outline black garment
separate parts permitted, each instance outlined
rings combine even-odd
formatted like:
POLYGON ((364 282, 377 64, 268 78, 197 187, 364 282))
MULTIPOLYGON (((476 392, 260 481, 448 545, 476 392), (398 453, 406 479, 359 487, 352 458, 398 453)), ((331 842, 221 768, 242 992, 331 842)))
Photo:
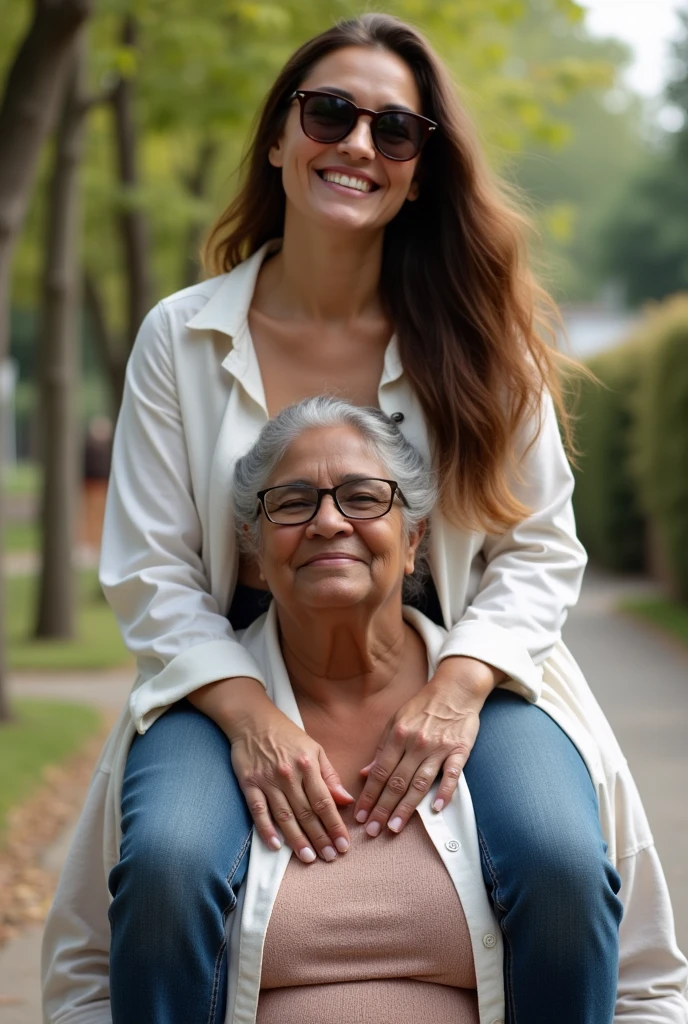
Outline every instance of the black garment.
MULTIPOLYGON (((235 590, 228 618, 232 626, 236 630, 245 629, 267 610, 272 599, 270 592, 238 583, 235 590)), ((411 599, 407 603, 416 608, 438 625, 444 625, 436 588, 429 573, 423 585, 423 590, 411 599)))

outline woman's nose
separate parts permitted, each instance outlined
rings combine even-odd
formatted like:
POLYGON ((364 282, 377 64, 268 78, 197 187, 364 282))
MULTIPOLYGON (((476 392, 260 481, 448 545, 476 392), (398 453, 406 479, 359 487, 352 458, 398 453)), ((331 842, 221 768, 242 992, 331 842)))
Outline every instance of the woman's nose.
POLYGON ((307 525, 307 535, 333 536, 340 532, 350 533, 353 528, 351 523, 337 508, 331 495, 324 495, 322 501, 314 519, 307 525))
POLYGON ((338 144, 338 151, 357 159, 373 159, 375 155, 375 149, 372 138, 370 117, 362 115, 357 121, 349 135, 338 144))

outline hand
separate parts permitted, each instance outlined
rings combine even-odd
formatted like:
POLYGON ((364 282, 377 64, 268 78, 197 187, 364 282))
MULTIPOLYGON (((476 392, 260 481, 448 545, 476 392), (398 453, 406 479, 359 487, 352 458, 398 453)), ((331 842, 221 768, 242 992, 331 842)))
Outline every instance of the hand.
POLYGON ((232 764, 259 835, 267 846, 277 851, 282 845, 275 824, 279 826, 286 842, 304 863, 316 861, 316 854, 328 861, 349 849, 350 837, 335 805, 348 805, 355 799, 345 790, 322 747, 275 707, 257 680, 242 677, 223 680, 195 692, 189 699, 222 727, 231 742, 232 764))
POLYGON ((393 716, 383 734, 373 762, 362 770, 366 783, 354 810, 355 820, 366 823, 366 832, 374 837, 385 824, 393 833, 401 831, 442 770, 442 779, 432 808, 439 812, 450 801, 457 787, 460 775, 473 747, 479 728, 479 714, 485 699, 505 674, 482 662, 467 657, 449 657, 441 661, 431 681, 393 716))

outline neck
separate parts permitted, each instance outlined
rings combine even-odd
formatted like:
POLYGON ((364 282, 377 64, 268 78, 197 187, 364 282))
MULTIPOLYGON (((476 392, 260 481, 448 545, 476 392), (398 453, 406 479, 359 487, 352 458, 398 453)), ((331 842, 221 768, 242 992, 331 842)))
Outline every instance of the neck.
POLYGON ((328 610, 279 606, 277 610, 283 658, 296 696, 323 707, 339 703, 359 703, 384 691, 397 675, 403 660, 410 630, 403 620, 400 600, 397 596, 372 612, 365 606, 328 610))
POLYGON ((379 316, 382 311, 379 293, 384 232, 362 233, 326 230, 298 216, 287 207, 282 249, 271 261, 271 305, 278 304, 284 315, 294 319, 306 318, 324 323, 346 322, 361 316, 379 316))

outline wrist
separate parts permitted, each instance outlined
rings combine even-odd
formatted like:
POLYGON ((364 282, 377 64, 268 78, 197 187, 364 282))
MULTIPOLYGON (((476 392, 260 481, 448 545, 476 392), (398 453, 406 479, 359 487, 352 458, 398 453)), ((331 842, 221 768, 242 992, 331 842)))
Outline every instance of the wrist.
POLYGON ((497 685, 506 678, 506 673, 480 660, 464 656, 448 656, 439 663, 433 681, 443 686, 448 686, 460 691, 482 704, 497 685))
POLYGON ((188 698, 193 705, 208 716, 220 727, 231 741, 247 728, 252 728, 260 718, 276 710, 261 683, 256 679, 249 677, 232 677, 209 684, 190 694, 188 698))

